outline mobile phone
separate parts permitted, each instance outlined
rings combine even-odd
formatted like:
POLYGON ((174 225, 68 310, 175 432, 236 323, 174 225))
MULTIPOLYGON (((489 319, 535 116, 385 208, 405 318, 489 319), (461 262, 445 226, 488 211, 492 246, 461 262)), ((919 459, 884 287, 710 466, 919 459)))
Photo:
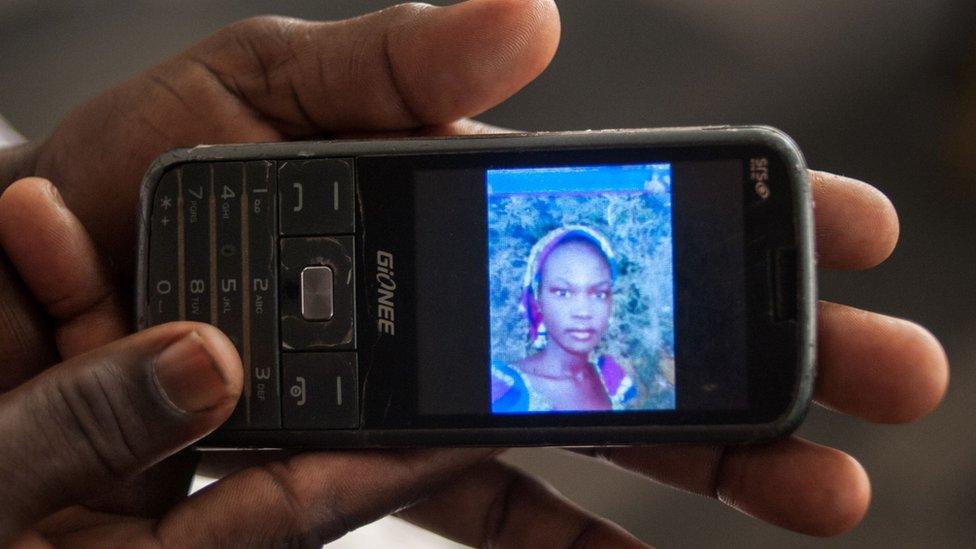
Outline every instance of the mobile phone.
POLYGON ((469 445, 598 445, 664 442, 743 442, 779 436, 797 427, 808 407, 814 378, 815 290, 810 193, 803 158, 790 137, 769 127, 717 127, 512 134, 487 136, 202 146, 168 152, 152 163, 142 187, 136 304, 140 328, 182 319, 212 323, 229 336, 242 356, 245 389, 232 417, 200 447, 379 447, 469 445))

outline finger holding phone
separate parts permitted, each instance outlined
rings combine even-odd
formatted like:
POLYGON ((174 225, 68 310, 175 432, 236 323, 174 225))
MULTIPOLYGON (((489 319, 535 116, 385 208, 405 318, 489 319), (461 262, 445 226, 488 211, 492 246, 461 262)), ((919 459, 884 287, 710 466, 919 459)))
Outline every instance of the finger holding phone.
MULTIPOLYGON (((552 3, 481 1, 440 9, 407 6, 349 22, 311 23, 263 18, 232 27, 170 61, 102 95, 71 113, 48 140, 3 154, 4 186, 23 175, 42 174, 58 185, 67 204, 119 270, 131 265, 138 182, 151 159, 171 147, 218 142, 272 141, 343 132, 481 132, 489 130, 464 119, 499 102, 536 76, 553 55, 558 38, 558 17, 552 3), (318 62, 351 71, 317 71, 318 62), (512 36, 535 36, 534 40, 513 40, 512 36)), ((486 458, 484 454, 453 452, 418 453, 406 460, 400 453, 311 453, 247 467, 199 497, 183 500, 189 463, 173 459, 95 502, 95 509, 115 508, 129 520, 100 522, 99 515, 75 509, 38 525, 40 534, 51 539, 84 516, 92 528, 73 530, 77 542, 145 532, 172 543, 204 539, 244 544, 259 539, 329 538, 345 531, 321 511, 349 527, 383 515, 454 479, 450 487, 403 514, 415 522, 469 543, 530 538, 506 537, 531 533, 551 542, 586 531, 588 539, 623 539, 620 532, 544 490, 533 481, 491 460, 459 478, 455 474, 486 458), (533 516, 534 529, 522 530, 518 519, 502 525, 491 522, 491 503, 510 489, 518 493, 507 517, 533 516), (351 478, 382 478, 368 490, 333 490, 351 478), (253 506, 233 506, 243 492, 253 496, 253 506), (429 474, 415 476, 418 463, 430 464, 429 474), (566 528, 538 528, 540 518, 566 528)), ((833 534, 856 525, 867 506, 868 480, 859 465, 843 453, 795 438, 763 446, 729 447, 713 446, 634 448, 602 451, 600 455, 671 485, 734 502, 739 509, 776 524, 814 534, 833 534)), ((834 409, 877 421, 909 421, 930 411, 943 395, 946 376, 945 356, 932 336, 913 324, 834 304, 819 305, 820 373, 814 397, 834 409), (885 364, 890 375, 881 380, 871 364, 885 364), (895 350, 890 341, 908 342, 895 350)), ((853 270, 871 267, 888 256, 897 238, 897 220, 888 200, 864 183, 814 172, 809 180, 814 200, 820 266, 853 270)), ((16 387, 51 364, 36 345, 57 335, 64 356, 108 342, 87 340, 91 333, 119 337, 104 323, 74 322, 49 311, 42 316, 9 265, 5 267, 3 351, 3 387, 16 387)), ((33 506, 16 520, 17 525, 30 525, 44 506, 33 506)), ((128 285, 115 286, 115 275, 107 277, 116 297, 129 295, 128 285)))

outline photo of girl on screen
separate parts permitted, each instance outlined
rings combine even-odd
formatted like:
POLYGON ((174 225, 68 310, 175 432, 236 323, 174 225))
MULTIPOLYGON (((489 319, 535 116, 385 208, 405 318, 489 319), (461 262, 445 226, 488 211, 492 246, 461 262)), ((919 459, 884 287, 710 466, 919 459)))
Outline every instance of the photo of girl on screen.
POLYGON ((633 164, 500 168, 486 171, 488 232, 490 356, 485 369, 492 414, 588 412, 616 412, 676 409, 670 164, 633 164))
POLYGON ((495 413, 563 410, 584 411, 623 410, 627 401, 637 394, 632 378, 613 357, 593 353, 607 332, 613 308, 614 255, 608 239, 594 229, 579 224, 555 229, 540 239, 531 249, 524 278, 520 310, 525 316, 529 326, 528 338, 537 352, 513 364, 506 364, 495 359, 492 364, 492 406, 495 413))

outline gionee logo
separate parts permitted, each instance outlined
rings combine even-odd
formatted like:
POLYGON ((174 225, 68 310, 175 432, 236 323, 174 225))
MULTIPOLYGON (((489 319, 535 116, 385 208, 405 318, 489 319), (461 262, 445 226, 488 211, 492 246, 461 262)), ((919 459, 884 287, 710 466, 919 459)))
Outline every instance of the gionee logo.
POLYGON ((377 309, 378 313, 377 328, 379 332, 394 335, 395 331, 395 306, 394 299, 396 287, 394 276, 394 261, 392 253, 378 250, 376 255, 377 265, 376 280, 378 284, 378 298, 377 309))

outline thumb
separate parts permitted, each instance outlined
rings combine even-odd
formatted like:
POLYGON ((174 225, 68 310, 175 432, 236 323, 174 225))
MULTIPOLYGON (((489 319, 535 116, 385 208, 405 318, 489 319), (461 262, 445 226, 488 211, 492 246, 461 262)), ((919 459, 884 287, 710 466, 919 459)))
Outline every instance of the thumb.
POLYGON ((240 394, 242 382, 241 363, 230 341, 215 328, 202 324, 182 322, 160 326, 131 336, 69 360, 0 397, 0 502, 0 546, 41 517, 72 503, 89 499, 97 490, 143 470, 209 433, 229 416, 240 394))

